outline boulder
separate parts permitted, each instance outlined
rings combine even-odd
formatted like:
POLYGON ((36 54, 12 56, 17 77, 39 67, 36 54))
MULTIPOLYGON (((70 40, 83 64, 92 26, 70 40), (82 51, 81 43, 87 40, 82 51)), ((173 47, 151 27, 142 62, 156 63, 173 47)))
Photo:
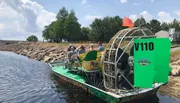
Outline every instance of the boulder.
POLYGON ((48 61, 51 63, 52 63, 56 61, 58 59, 52 58, 52 59, 48 61))
POLYGON ((180 58, 179 60, 172 62, 171 65, 180 65, 180 58))
POLYGON ((48 56, 45 56, 43 60, 44 62, 48 62, 52 60, 52 58, 48 56))
POLYGON ((56 57, 60 55, 55 53, 54 53, 50 53, 49 56, 52 57, 56 57))
POLYGON ((172 68, 171 75, 175 76, 180 75, 180 65, 175 65, 171 66, 172 68))
POLYGON ((29 50, 25 49, 21 52, 28 53, 28 51, 29 50))
POLYGON ((53 48, 50 49, 45 52, 51 52, 56 50, 57 49, 53 47, 53 48))

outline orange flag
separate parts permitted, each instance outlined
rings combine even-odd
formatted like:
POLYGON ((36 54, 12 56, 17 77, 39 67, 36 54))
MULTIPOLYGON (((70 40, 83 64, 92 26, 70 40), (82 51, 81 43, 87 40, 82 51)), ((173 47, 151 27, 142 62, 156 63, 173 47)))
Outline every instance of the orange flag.
POLYGON ((135 27, 134 26, 134 23, 133 22, 130 18, 126 17, 124 17, 123 25, 121 26, 127 26, 131 28, 135 27))

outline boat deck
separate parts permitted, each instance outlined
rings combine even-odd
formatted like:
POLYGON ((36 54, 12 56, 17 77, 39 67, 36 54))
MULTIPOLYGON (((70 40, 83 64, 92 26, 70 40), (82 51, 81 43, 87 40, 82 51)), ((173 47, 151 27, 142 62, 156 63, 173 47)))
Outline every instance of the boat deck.
POLYGON ((102 99, 106 99, 105 101, 111 102, 109 101, 117 101, 113 103, 115 103, 128 101, 140 98, 145 97, 149 95, 155 94, 156 93, 158 89, 162 84, 155 83, 153 87, 154 88, 143 89, 139 89, 133 90, 126 92, 124 92, 117 94, 109 92, 103 90, 88 84, 85 82, 87 78, 85 77, 71 72, 67 69, 65 69, 65 67, 60 64, 59 66, 58 63, 51 63, 53 64, 49 64, 53 72, 62 79, 64 79, 64 80, 73 84, 77 86, 85 88, 85 90, 86 90, 91 93, 102 99))
POLYGON ((55 71, 55 72, 60 74, 64 76, 77 81, 81 83, 85 83, 86 79, 87 78, 76 74, 74 74, 70 72, 69 71, 68 69, 64 69, 64 67, 63 66, 59 66, 57 67, 53 67, 52 70, 55 71))

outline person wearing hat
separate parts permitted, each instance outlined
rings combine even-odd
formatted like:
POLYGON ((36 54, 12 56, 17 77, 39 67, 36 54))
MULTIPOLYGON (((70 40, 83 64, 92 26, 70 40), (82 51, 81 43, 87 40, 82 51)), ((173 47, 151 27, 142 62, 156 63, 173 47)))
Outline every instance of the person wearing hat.
POLYGON ((89 50, 94 50, 94 44, 92 43, 91 42, 89 50))
POLYGON ((99 41, 98 44, 98 50, 99 52, 104 51, 104 45, 103 47, 102 42, 99 41))

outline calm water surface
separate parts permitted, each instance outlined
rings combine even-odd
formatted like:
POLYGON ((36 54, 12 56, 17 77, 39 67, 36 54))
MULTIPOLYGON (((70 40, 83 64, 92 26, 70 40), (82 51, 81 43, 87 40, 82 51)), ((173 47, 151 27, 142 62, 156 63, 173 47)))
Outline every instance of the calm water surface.
MULTIPOLYGON (((18 55, 14 53, 8 52, 0 52, 0 103, 104 103, 104 102, 92 95, 87 95, 87 93, 86 92, 76 88, 73 86, 67 84, 59 79, 54 75, 52 73, 48 65, 41 62, 29 59, 26 57, 18 55)), ((154 96, 143 100, 143 99, 136 101, 132 102, 135 103, 180 103, 180 99, 177 99, 171 98, 167 96, 163 96, 159 94, 158 94, 154 96)))

